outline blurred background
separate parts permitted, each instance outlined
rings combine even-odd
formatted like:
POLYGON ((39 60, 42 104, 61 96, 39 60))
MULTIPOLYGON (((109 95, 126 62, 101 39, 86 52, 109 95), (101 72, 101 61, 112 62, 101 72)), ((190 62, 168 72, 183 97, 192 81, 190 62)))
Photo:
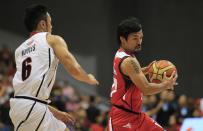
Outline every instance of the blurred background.
POLYGON ((188 117, 201 117, 202 113, 203 103, 201 99, 203 96, 203 87, 202 83, 203 77, 203 72, 201 68, 203 64, 202 52, 203 48, 202 42, 203 26, 203 1, 199 0, 192 1, 190 0, 155 0, 151 1, 145 0, 114 0, 110 1, 106 0, 89 0, 85 1, 77 0, 62 0, 58 1, 36 0, 21 0, 15 1, 9 0, 1 2, 0 7, 0 97, 0 131, 8 131, 13 130, 12 125, 8 116, 9 104, 9 97, 11 97, 13 92, 11 80, 15 72, 14 51, 29 35, 23 24, 23 19, 24 9, 31 4, 43 4, 47 6, 51 15, 53 24, 53 33, 62 36, 67 42, 70 50, 82 66, 86 71, 94 74, 100 83, 99 87, 93 87, 76 81, 67 74, 60 64, 57 74, 57 79, 51 95, 52 104, 61 110, 72 112, 77 118, 76 130, 104 130, 106 126, 107 122, 109 107, 109 97, 112 81, 112 65, 114 54, 118 48, 116 37, 116 29, 121 20, 134 16, 140 18, 143 27, 144 37, 142 50, 137 57, 143 67, 154 60, 167 59, 176 65, 179 76, 178 81, 179 85, 176 87, 175 92, 171 91, 162 92, 160 95, 143 97, 143 111, 145 111, 162 125, 170 130, 178 130, 181 125, 183 120, 188 117))

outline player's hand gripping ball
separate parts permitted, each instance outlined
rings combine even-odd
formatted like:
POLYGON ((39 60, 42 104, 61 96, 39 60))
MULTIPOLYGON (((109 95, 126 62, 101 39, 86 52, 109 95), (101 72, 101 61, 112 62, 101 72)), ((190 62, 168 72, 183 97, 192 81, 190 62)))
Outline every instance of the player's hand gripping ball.
POLYGON ((160 83, 162 81, 164 74, 164 72, 166 72, 166 76, 169 77, 171 76, 174 71, 177 73, 177 70, 174 64, 167 60, 158 60, 160 61, 153 62, 152 65, 150 65, 148 72, 148 74, 150 82, 156 83, 160 83))

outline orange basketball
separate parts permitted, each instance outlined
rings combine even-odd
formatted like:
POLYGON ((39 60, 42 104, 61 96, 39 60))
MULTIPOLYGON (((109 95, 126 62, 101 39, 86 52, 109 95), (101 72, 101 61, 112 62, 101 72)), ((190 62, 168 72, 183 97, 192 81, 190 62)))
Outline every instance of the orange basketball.
POLYGON ((164 72, 166 72, 166 76, 170 77, 172 75, 173 71, 177 72, 177 70, 174 64, 167 60, 161 60, 154 62, 149 69, 149 78, 150 82, 159 83, 161 82, 163 78, 164 72))

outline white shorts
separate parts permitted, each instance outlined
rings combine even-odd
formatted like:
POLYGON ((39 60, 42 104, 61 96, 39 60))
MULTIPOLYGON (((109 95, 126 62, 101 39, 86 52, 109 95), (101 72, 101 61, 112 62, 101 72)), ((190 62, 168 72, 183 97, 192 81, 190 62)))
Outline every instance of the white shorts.
POLYGON ((13 131, 65 131, 66 127, 66 125, 61 121, 55 118, 48 108, 48 105, 30 100, 24 99, 19 99, 11 98, 10 101, 10 110, 9 114, 12 121, 14 125, 15 130, 13 131))

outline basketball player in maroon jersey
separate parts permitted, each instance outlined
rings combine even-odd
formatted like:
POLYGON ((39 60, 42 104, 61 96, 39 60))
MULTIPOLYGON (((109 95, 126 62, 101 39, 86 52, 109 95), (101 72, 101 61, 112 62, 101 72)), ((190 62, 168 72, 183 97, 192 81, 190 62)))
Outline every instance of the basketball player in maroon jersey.
POLYGON ((115 56, 113 65, 114 75, 113 77, 114 81, 112 87, 110 97, 111 95, 111 103, 112 105, 109 117, 108 131, 163 131, 164 129, 157 123, 148 116, 145 113, 141 112, 142 99, 142 95, 151 95, 159 93, 167 89, 173 89, 176 84, 177 75, 174 71, 171 77, 167 77, 165 72, 164 74, 163 80, 161 84, 151 83, 146 79, 145 75, 151 64, 147 67, 141 68, 139 63, 134 54, 136 52, 140 51, 143 37, 142 26, 137 18, 130 18, 125 20, 124 20, 118 25, 117 32, 117 36, 120 48, 118 50, 115 56))
POLYGON ((14 97, 10 99, 10 110, 9 114, 11 119, 14 126, 14 131, 69 131, 75 121, 73 117, 68 113, 59 110, 49 105, 49 97, 53 87, 56 76, 56 72, 59 62, 63 65, 67 72, 74 78, 79 81, 92 85, 97 85, 98 83, 95 77, 91 74, 86 73, 86 71, 82 68, 68 48, 67 44, 64 39, 60 36, 52 34, 52 20, 48 10, 46 6, 40 5, 32 5, 26 8, 25 13, 24 22, 26 27, 30 34, 30 37, 25 40, 15 51, 15 59, 17 70, 13 79, 14 97))

